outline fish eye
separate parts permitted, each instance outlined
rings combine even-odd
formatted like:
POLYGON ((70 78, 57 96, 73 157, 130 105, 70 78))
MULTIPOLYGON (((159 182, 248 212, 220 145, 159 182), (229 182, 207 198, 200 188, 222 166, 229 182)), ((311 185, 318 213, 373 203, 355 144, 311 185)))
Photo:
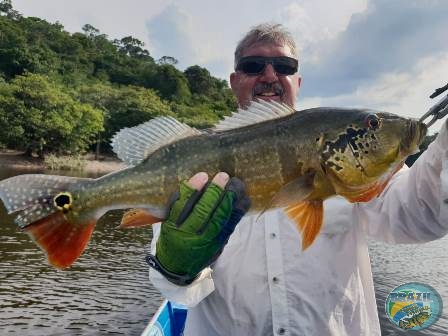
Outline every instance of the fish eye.
POLYGON ((372 130, 374 130, 378 129, 381 125, 381 119, 379 118, 374 114, 371 114, 366 117, 365 122, 366 127, 372 130))

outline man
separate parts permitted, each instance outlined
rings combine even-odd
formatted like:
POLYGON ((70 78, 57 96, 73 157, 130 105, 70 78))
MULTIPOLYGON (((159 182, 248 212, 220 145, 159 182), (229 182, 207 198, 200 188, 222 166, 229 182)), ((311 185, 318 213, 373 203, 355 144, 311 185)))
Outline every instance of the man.
MULTIPOLYGON (((193 263, 192 257, 185 258, 185 247, 177 249, 172 242, 180 227, 181 208, 188 205, 189 197, 206 184, 207 175, 197 174, 186 185, 190 193, 179 197, 168 220, 160 226, 154 226, 153 254, 160 258, 159 273, 151 268, 150 277, 157 288, 169 299, 190 306, 184 335, 380 335, 380 330, 367 245, 367 237, 390 243, 414 243, 430 241, 441 237, 448 232, 448 210, 441 200, 447 199, 447 185, 441 190, 442 161, 446 160, 448 144, 447 128, 445 124, 438 137, 411 169, 404 169, 396 174, 384 192, 378 197, 367 203, 352 204, 337 196, 325 201, 324 228, 310 248, 301 252, 297 228, 280 210, 269 211, 261 216, 246 216, 238 224, 224 220, 214 221, 228 227, 227 234, 235 229, 223 251, 216 246, 208 252, 208 256, 198 254, 201 265, 192 271, 183 270, 183 264, 193 263), (176 278, 176 274, 190 274, 184 279, 176 278)), ((292 60, 299 59, 293 38, 279 25, 263 24, 252 29, 237 46, 235 53, 235 72, 230 75, 230 84, 240 106, 245 108, 252 99, 276 100, 293 106, 302 80, 292 60)), ((211 187, 222 191, 225 186, 235 182, 224 173, 219 173, 211 187)), ((244 195, 226 190, 221 198, 233 195, 233 200, 244 200, 244 195)), ((198 219, 194 211, 187 221, 198 219)), ((209 195, 205 195, 197 204, 204 203, 209 195)), ((226 206, 218 203, 220 209, 226 206)))

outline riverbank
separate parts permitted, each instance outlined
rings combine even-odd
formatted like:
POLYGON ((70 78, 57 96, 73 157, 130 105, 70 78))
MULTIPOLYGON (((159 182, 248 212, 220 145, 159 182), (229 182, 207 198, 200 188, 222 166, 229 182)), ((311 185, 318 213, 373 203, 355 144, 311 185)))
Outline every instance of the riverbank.
MULTIPOLYGON (((36 157, 31 157, 25 156, 22 152, 10 150, 2 150, 0 153, 0 167, 25 170, 28 169, 32 170, 47 169, 44 160, 36 157)), ((102 155, 99 160, 95 160, 93 154, 87 154, 81 158, 85 161, 85 165, 82 171, 89 174, 104 174, 124 168, 125 164, 117 158, 112 156, 106 156, 102 155)))

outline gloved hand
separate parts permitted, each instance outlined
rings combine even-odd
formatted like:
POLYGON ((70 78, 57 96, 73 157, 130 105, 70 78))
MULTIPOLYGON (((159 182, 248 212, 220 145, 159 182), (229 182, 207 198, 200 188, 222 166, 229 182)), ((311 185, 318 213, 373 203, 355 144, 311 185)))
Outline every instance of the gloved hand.
POLYGON ((203 187, 207 180, 207 175, 203 173, 198 173, 188 183, 181 183, 179 191, 174 196, 169 206, 170 210, 167 218, 161 225, 161 229, 156 249, 156 256, 148 255, 147 262, 161 273, 170 281, 178 285, 189 285, 205 267, 209 266, 219 256, 238 222, 250 207, 250 199, 246 196, 243 182, 236 178, 229 178, 226 173, 218 173, 210 184, 203 187))

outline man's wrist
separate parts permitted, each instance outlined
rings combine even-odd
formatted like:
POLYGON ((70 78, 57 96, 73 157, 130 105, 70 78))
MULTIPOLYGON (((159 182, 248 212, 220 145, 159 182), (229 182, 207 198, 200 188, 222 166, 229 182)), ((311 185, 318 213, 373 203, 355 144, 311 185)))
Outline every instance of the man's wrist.
POLYGON ((146 262, 153 268, 165 277, 169 281, 174 284, 180 286, 187 286, 197 279, 200 273, 193 277, 187 274, 181 275, 171 272, 164 267, 157 258, 157 257, 149 253, 145 258, 146 262))

